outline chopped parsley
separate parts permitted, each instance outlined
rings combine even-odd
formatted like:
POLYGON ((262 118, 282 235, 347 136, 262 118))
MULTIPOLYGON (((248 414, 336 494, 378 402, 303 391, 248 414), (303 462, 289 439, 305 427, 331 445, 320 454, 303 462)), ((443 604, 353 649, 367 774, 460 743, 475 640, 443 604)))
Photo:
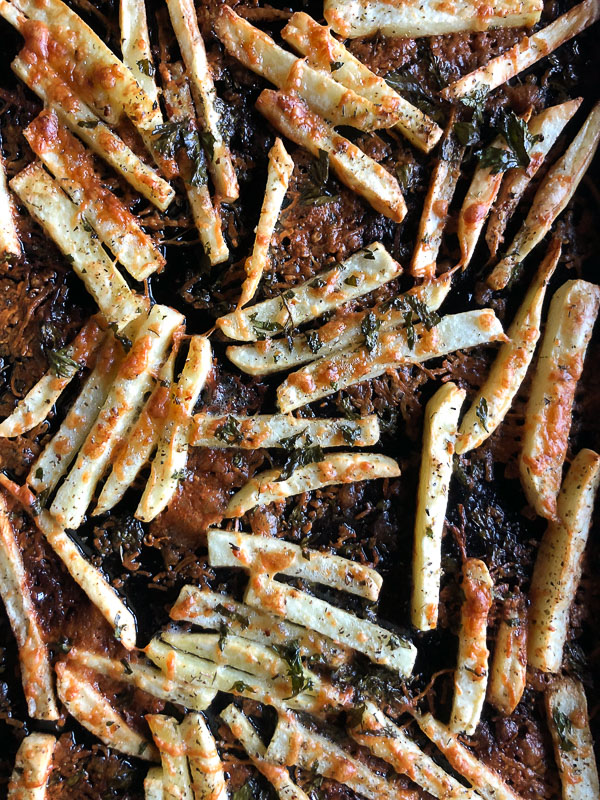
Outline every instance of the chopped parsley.
POLYGON ((306 205, 314 205, 318 206, 327 204, 338 199, 340 195, 335 195, 328 189, 327 184, 329 180, 329 155, 326 151, 319 149, 318 157, 311 162, 308 172, 308 184, 303 190, 300 197, 301 204, 306 205))
POLYGON ((378 339, 378 332, 382 322, 378 319, 373 311, 369 311, 365 316, 361 322, 361 331, 365 338, 365 345, 369 353, 373 353, 377 345, 378 339))
POLYGON ((295 640, 290 643, 285 645, 273 645, 276 652, 286 661, 288 669, 288 676, 290 679, 292 691, 291 697, 295 697, 302 692, 308 689, 312 688, 312 680, 305 674, 300 655, 299 641, 295 640))
POLYGON ((227 444, 237 444, 242 441, 243 437, 238 420, 236 420, 233 416, 229 415, 225 421, 215 429, 215 438, 227 444))
POLYGON ((572 732, 572 723, 568 716, 557 708, 555 708, 552 713, 552 717, 557 733, 559 740, 560 749, 566 752, 569 752, 575 749, 575 744, 569 737, 572 732))
MULTIPOLYGON (((296 442, 292 442, 292 448, 288 449, 289 454, 280 473, 276 481, 282 481, 286 480, 298 469, 312 463, 321 461, 325 458, 320 445, 314 445, 311 437, 307 434, 305 438, 305 446, 299 448, 295 446, 296 442)), ((287 437, 291 439, 294 437, 287 437)))
POLYGON ((489 430, 487 426, 488 414, 488 406, 487 401, 483 396, 477 405, 475 412, 478 419, 481 425, 486 432, 489 433, 489 430))
POLYGON ((284 326, 275 321, 263 320, 256 319, 258 315, 256 311, 255 313, 250 315, 249 318, 256 334, 259 339, 263 339, 267 338, 267 334, 270 333, 280 332, 284 330, 284 326))
POLYGON ((323 344, 318 331, 314 330, 307 333, 307 343, 312 353, 315 354, 320 350, 323 344))
POLYGON ((137 61, 137 65, 141 73, 149 77, 153 77, 155 74, 155 68, 153 64, 150 59, 142 59, 137 61))
POLYGON ((49 351, 48 357, 51 372, 58 378, 72 378, 80 368, 79 364, 67 354, 65 347, 61 349, 49 351))

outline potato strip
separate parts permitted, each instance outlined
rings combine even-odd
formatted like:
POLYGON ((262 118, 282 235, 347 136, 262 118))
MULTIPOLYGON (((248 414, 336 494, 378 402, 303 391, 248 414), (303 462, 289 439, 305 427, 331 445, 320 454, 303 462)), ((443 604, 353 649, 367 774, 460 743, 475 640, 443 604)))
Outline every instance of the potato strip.
POLYGON ((518 266, 543 238, 570 201, 594 156, 600 141, 600 102, 590 113, 582 127, 563 156, 552 167, 543 180, 533 200, 526 218, 514 239, 508 251, 509 255, 499 262, 487 279, 488 285, 495 290, 504 289, 518 270, 518 266))
POLYGON ((232 633, 253 641, 268 645, 284 645, 292 641, 298 641, 300 655, 309 658, 313 656, 334 666, 338 666, 349 661, 351 651, 333 642, 329 637, 321 636, 306 628, 296 625, 264 610, 259 610, 234 600, 228 596, 190 586, 184 586, 170 612, 171 619, 178 621, 186 621, 210 630, 221 630, 223 625, 232 633))
POLYGON ((31 733, 22 740, 16 755, 14 767, 8 786, 7 800, 45 800, 48 796, 47 789, 48 779, 52 770, 54 752, 57 741, 53 735, 41 733, 31 733))
POLYGON ((296 327, 371 291, 398 277, 402 272, 402 268, 389 254, 382 244, 375 242, 338 264, 279 296, 239 310, 218 319, 216 324, 229 338, 247 341, 254 341, 267 338, 269 334, 281 334, 289 327, 296 327))
POLYGON ((189 767, 181 727, 174 718, 160 714, 147 714, 145 718, 150 728, 155 743, 158 749, 162 766, 163 784, 163 796, 175 800, 196 800, 193 793, 189 767))
POLYGON ((437 627, 438 610, 441 579, 441 560, 442 538, 447 507, 450 482, 453 468, 454 447, 460 410, 465 396, 464 390, 450 382, 443 385, 426 405, 414 535, 412 567, 413 571, 411 609, 412 624, 419 630, 430 630, 437 627))
POLYGON ((163 770, 159 767, 151 767, 148 772, 144 780, 144 794, 145 800, 163 800, 164 795, 163 790, 163 770))
POLYGON ((79 452, 74 465, 58 491, 51 507, 52 514, 63 527, 77 529, 81 523, 92 498, 96 486, 109 464, 116 447, 128 434, 141 408, 145 393, 152 389, 153 375, 157 374, 164 359, 174 333, 183 321, 182 315, 165 306, 155 305, 139 330, 128 355, 119 368, 117 375, 103 407, 79 452))
POLYGON ((548 724, 553 739, 555 756, 561 779, 563 800, 596 800, 600 795, 600 784, 594 752, 594 743, 590 729, 587 703, 584 688, 580 681, 564 677, 549 686, 545 696, 548 724))
POLYGON ((456 452, 462 454, 478 447, 499 427, 510 408, 532 361, 540 334, 541 314, 548 284, 557 266, 561 253, 561 243, 556 239, 551 245, 507 333, 508 341, 502 344, 486 379, 476 395, 461 423, 456 445, 456 452))
POLYGON ((84 220, 79 219, 77 207, 62 190, 57 182, 50 177, 39 162, 34 162, 10 181, 11 187, 20 198, 33 218, 51 238, 66 257, 107 320, 121 330, 141 312, 145 300, 132 291, 98 242, 89 231, 84 220))
POLYGON ((582 560, 590 529, 594 502, 600 481, 600 456, 593 451, 584 449, 579 452, 573 461, 562 486, 558 497, 556 519, 551 521, 543 537, 537 555, 530 590, 528 660, 530 665, 546 672, 559 672, 569 627, 569 613, 581 578, 582 560))
POLYGON ((307 549, 281 539, 245 534, 238 532, 212 529, 208 531, 208 553, 210 565, 214 567, 239 567, 252 571, 266 571, 273 574, 283 574, 301 578, 326 585, 341 591, 345 591, 374 601, 378 598, 382 583, 382 577, 376 570, 336 555, 307 549))
MULTIPOLYGON (((155 73, 148 28, 145 0, 120 0, 119 11, 119 22, 122 54, 124 63, 132 73, 135 79, 153 105, 158 103, 159 98, 158 91, 154 77, 155 73)), ((162 121, 162 116, 158 124, 162 121)))
POLYGON ((416 656, 416 648, 407 640, 375 624, 359 618, 350 613, 317 598, 306 594, 287 585, 274 580, 265 573, 251 573, 244 600, 248 605, 263 608, 294 623, 308 627, 344 645, 364 654, 375 663, 384 665, 404 676, 411 674, 416 656))
POLYGON ((10 624, 18 646, 21 678, 29 715, 34 719, 57 720, 59 716, 55 696, 53 682, 53 674, 48 651, 31 596, 19 545, 10 518, 4 494, 0 490, 0 592, 10 624))
MULTIPOLYGON (((310 110, 307 104, 295 93, 263 90, 255 105, 272 125, 289 139, 307 150, 315 157, 322 151, 328 154, 331 168, 342 183, 369 202, 374 209, 395 222, 401 222, 406 214, 406 205, 397 180, 381 165, 369 157, 358 147, 335 131, 331 125, 310 110)), ((321 81, 323 73, 318 73, 321 81)))
POLYGON ((269 262, 269 248, 283 202, 294 167, 294 162, 288 154, 281 140, 278 136, 273 146, 269 152, 267 182, 252 253, 244 265, 246 276, 242 286, 238 308, 242 308, 252 299, 259 285, 265 268, 269 262))
POLYGON ((440 322, 428 331, 424 325, 417 325, 409 329, 380 332, 371 352, 365 345, 352 352, 335 354, 329 358, 320 359, 291 374, 277 389, 277 401, 280 410, 285 413, 363 381, 369 380, 405 363, 420 363, 452 352, 492 342, 506 340, 501 326, 491 308, 442 317, 440 322), (409 337, 412 331, 414 342, 409 337))
POLYGON ((76 721, 106 745, 122 753, 151 761, 157 760, 158 754, 154 746, 127 724, 124 718, 114 710, 108 701, 82 673, 65 662, 60 662, 56 665, 57 689, 60 700, 76 721))
POLYGON ((521 41, 483 66, 459 79, 441 92, 444 99, 451 101, 460 99, 468 95, 483 94, 491 91, 506 82, 548 55, 565 42, 577 35, 597 20, 600 15, 600 3, 596 0, 585 0, 531 36, 524 36, 521 41))
POLYGON ((228 796, 223 764, 219 756, 214 738, 202 715, 197 713, 191 713, 186 715, 180 726, 180 730, 189 765, 191 775, 193 792, 195 800, 227 800, 228 796))
POLYGON ((552 519, 556 517, 556 500, 562 480, 563 464, 566 456, 575 391, 582 372, 587 347, 600 305, 600 287, 585 281, 575 280, 566 282, 554 295, 551 302, 537 364, 530 390, 523 431, 520 464, 521 481, 527 500, 540 516, 552 519))
POLYGON ((480 31, 498 27, 530 27, 539 21, 543 3, 538 0, 502 0, 490 7, 484 3, 475 3, 460 0, 449 5, 441 5, 433 0, 373 0, 325 0, 324 15, 329 25, 344 38, 354 38, 371 35, 379 32, 387 36, 410 37, 434 36, 465 31, 480 31))
POLYGON ((14 259, 21 256, 21 245, 16 226, 14 217, 15 211, 8 187, 3 156, 0 147, 0 263, 14 259))
POLYGON ((173 388, 165 423, 160 432, 156 453, 153 460, 150 475, 143 494, 135 514, 136 518, 148 522, 156 517, 167 505, 175 494, 179 482, 184 474, 187 461, 189 423, 190 417, 201 391, 212 368, 212 352, 209 339, 202 336, 193 336, 190 341, 189 350, 185 364, 177 384, 173 388))
POLYGON ((416 147, 425 152, 429 152, 437 143, 442 135, 442 129, 429 117, 416 107, 403 98, 388 85, 384 79, 377 76, 365 65, 349 52, 345 46, 331 35, 328 28, 320 25, 305 12, 295 12, 280 34, 285 41, 306 57, 308 65, 331 75, 338 83, 375 104, 388 110, 392 114, 398 114, 400 118, 395 127, 416 147), (331 70, 334 63, 336 70, 331 70))
POLYGON ((502 614, 498 624, 488 689, 488 701, 503 714, 507 716, 513 713, 521 699, 526 685, 527 647, 527 609, 525 596, 518 594, 504 600, 502 606, 502 614))
POLYGON ((34 428, 44 420, 65 389, 73 379, 79 370, 70 362, 74 362, 81 367, 90 365, 104 337, 104 332, 100 326, 96 317, 92 317, 82 328, 71 344, 60 351, 63 358, 35 384, 7 418, 0 423, 0 437, 13 437, 18 436, 34 428))

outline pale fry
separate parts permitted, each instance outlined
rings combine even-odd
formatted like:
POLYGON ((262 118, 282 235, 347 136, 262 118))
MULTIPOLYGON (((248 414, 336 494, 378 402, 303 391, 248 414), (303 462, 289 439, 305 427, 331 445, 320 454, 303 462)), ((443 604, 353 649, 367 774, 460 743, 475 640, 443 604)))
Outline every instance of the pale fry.
POLYGON ((187 714, 180 726, 180 731, 188 761, 191 775, 193 792, 195 800, 227 800, 227 785, 225 779, 223 764, 219 756, 214 738, 202 715, 198 713, 187 714))
POLYGON ((144 780, 144 794, 145 800, 163 800, 163 773, 161 767, 151 767, 148 772, 144 780))
POLYGON ((20 257, 21 253, 21 245, 15 221, 15 211, 13 202, 9 192, 6 176, 4 161, 1 150, 1 139, 0 142, 0 263, 20 257))
POLYGON ((521 593, 505 599, 502 606, 502 615, 499 622, 495 642, 488 689, 488 701, 506 716, 512 714, 520 701, 526 685, 527 647, 527 614, 526 599, 521 593))
POLYGON ((181 728, 174 718, 161 714, 147 714, 145 718, 150 728, 155 743, 158 749, 162 766, 163 782, 163 797, 174 800, 195 800, 191 782, 190 772, 185 750, 181 728))
POLYGON ((45 800, 48 796, 47 789, 48 779, 51 772, 54 753, 57 741, 53 735, 41 733, 31 733, 23 739, 16 754, 14 768, 8 786, 7 800, 45 800))
MULTIPOLYGON (((120 0, 119 11, 119 22, 122 54, 124 63, 132 73, 134 77, 153 105, 158 104, 159 94, 154 77, 155 71, 152 55, 147 20, 145 0, 120 0)), ((157 124, 162 123, 162 115, 159 120, 157 115, 157 124)))

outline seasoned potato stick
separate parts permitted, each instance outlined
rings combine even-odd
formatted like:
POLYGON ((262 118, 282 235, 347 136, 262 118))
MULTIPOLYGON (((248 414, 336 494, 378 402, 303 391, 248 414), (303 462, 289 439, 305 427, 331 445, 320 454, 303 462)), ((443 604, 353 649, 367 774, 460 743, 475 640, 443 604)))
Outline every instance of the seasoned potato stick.
POLYGON ((469 95, 484 94, 493 90, 548 55, 565 42, 578 34, 597 20, 600 14, 600 5, 598 0, 585 0, 531 36, 525 36, 514 46, 476 70, 464 76, 443 90, 441 94, 446 100, 453 101, 469 95))
POLYGON ((298 766, 305 770, 339 781, 368 800, 409 800, 415 795, 394 782, 379 775, 328 738, 303 726, 292 713, 280 714, 275 732, 267 749, 266 758, 268 762, 288 766, 298 766))
POLYGON ((594 743, 590 729, 586 696, 584 688, 580 681, 564 677, 549 686, 545 693, 545 697, 548 725, 553 739, 555 756, 561 779, 563 800, 596 800, 600 795, 600 784, 594 752, 594 743))
POLYGON ((503 603, 502 612, 497 631, 488 689, 488 701, 504 715, 509 716, 514 711, 521 699, 526 685, 527 647, 527 617, 526 598, 522 595, 515 595, 507 598, 503 603))
POLYGON ((454 677, 454 693, 452 711, 449 726, 450 730, 455 733, 464 732, 470 735, 474 733, 478 725, 487 689, 489 652, 486 645, 488 613, 491 607, 493 584, 486 565, 480 559, 468 558, 463 565, 463 574, 462 589, 464 596, 461 609, 461 626, 459 634, 458 664, 454 677))
POLYGON ((106 698, 80 671, 65 662, 60 662, 56 665, 57 689, 60 700, 77 722, 108 746, 120 752, 146 760, 155 761, 158 757, 158 753, 152 744, 130 727, 122 716, 115 711, 106 698))
POLYGON ((101 246, 85 226, 85 222, 78 218, 78 210, 54 179, 50 177, 39 162, 34 162, 10 181, 11 187, 20 198, 33 218, 45 231, 68 259, 108 322, 116 324, 118 330, 122 329, 139 314, 143 306, 143 299, 131 290, 101 246))
POLYGON ((479 31, 497 27, 529 27, 539 21, 543 4, 538 0, 503 0, 490 7, 482 3, 470 3, 462 0, 449 6, 444 6, 429 0, 422 2, 411 0, 404 2, 390 2, 386 0, 325 0, 324 16, 335 32, 346 38, 355 38, 380 32, 387 36, 413 37, 433 36, 464 31, 479 31))
POLYGON ((174 718, 160 714, 147 714, 145 718, 150 728, 155 743, 158 749, 162 766, 163 782, 163 796, 175 800, 196 800, 192 788, 190 773, 181 727, 174 718))
POLYGON ((187 621, 205 628, 219 631, 224 624, 231 632, 247 639, 269 645, 284 645, 292 641, 298 641, 300 655, 304 657, 317 657, 334 666, 346 663, 350 657, 350 651, 329 639, 263 610, 259 610, 238 602, 225 595, 191 586, 184 586, 170 612, 171 618, 177 621, 187 621))
POLYGON ((150 167, 143 162, 131 149, 74 94, 68 86, 46 63, 38 62, 34 67, 21 57, 17 57, 11 65, 14 72, 44 103, 56 113, 61 123, 65 125, 116 171, 137 191, 161 210, 166 210, 175 194, 171 186, 150 167))
POLYGON ((505 173, 495 205, 490 214, 485 237, 491 255, 495 256, 499 246, 503 241, 503 235, 507 224, 531 180, 541 166, 550 150, 565 126, 580 106, 583 98, 578 98, 546 109, 531 119, 528 125, 530 136, 542 138, 535 142, 529 152, 530 162, 527 167, 512 168, 505 173))
POLYGON ((486 800, 521 800, 521 797, 504 782, 500 775, 482 762, 460 741, 459 737, 451 732, 446 726, 434 719, 431 714, 420 715, 414 714, 416 721, 421 729, 443 754, 456 772, 468 780, 479 795, 486 800))
MULTIPOLYGON (((328 154, 330 166, 340 181, 369 202, 374 209, 395 222, 401 222, 406 214, 406 205, 397 180, 381 165, 368 156, 354 144, 336 132, 332 126, 312 111, 297 94, 264 90, 258 98, 256 106, 274 127, 292 141, 308 150, 315 157, 322 151, 328 154)), ((323 73, 318 73, 320 81, 323 73)))
POLYGON ((191 773, 193 792, 195 800, 227 800, 227 786, 224 773, 223 764, 219 756, 214 738, 202 715, 198 713, 191 713, 186 715, 180 726, 180 730, 191 773))
POLYGON ((453 466, 454 446, 459 414, 466 392, 450 382, 443 385, 430 400, 426 407, 413 546, 413 572, 411 614, 411 622, 418 630, 430 630, 437 627, 438 610, 441 575, 441 556, 442 538, 453 466))
MULTIPOLYGON (((146 5, 145 0, 120 0, 119 11, 119 22, 122 54, 124 63, 132 73, 135 79, 153 105, 158 103, 158 91, 154 77, 155 69, 153 61, 147 22, 146 5)), ((160 120, 157 124, 162 123, 162 114, 160 120)))
POLYGON ((400 471, 397 462, 386 456, 370 453, 335 453, 327 456, 324 460, 296 469, 288 479, 278 480, 281 469, 267 470, 257 475, 232 497, 225 512, 227 518, 240 517, 256 506, 284 500, 288 497, 310 491, 325 486, 382 478, 390 478, 400 476, 400 471))
POLYGON ((581 563, 589 532, 595 498, 600 480, 600 456, 593 451, 584 449, 579 452, 573 461, 558 495, 556 520, 551 521, 543 537, 536 559, 530 590, 528 660, 530 665, 546 672, 560 672, 563 650, 569 628, 569 613, 581 576, 581 563))
POLYGON ((547 286, 554 272, 561 254, 561 242, 554 239, 507 333, 508 341, 502 344, 487 377, 461 423, 456 444, 456 452, 462 454, 478 447, 497 429, 506 415, 524 379, 532 360, 540 334, 541 315, 547 286))
POLYGON ((448 273, 432 281, 418 285, 404 294, 397 296, 392 303, 384 302, 364 311, 349 313, 343 313, 317 328, 287 339, 270 340, 267 346, 261 344, 253 345, 231 346, 226 351, 229 359, 244 372, 255 375, 261 375, 292 368, 320 358, 324 358, 340 351, 350 352, 366 340, 363 327, 369 326, 371 319, 380 332, 404 325, 407 311, 413 312, 422 303, 430 313, 439 308, 450 290, 452 276, 448 273))
POLYGON ((443 317, 439 323, 428 331, 424 325, 417 325, 409 329, 399 329, 379 334, 377 342, 370 353, 365 345, 352 352, 335 354, 329 358, 320 359, 291 374, 277 389, 277 401, 280 410, 285 413, 355 384, 378 376, 405 363, 421 363, 459 349, 464 349, 495 341, 504 341, 505 337, 499 322, 491 308, 443 317), (415 338, 414 344, 409 338, 411 330, 415 338))
POLYGON ((397 726, 373 703, 369 701, 364 704, 359 724, 350 727, 349 733, 357 743, 367 748, 375 756, 391 764, 397 773, 404 774, 436 798, 454 798, 464 800, 478 800, 478 795, 465 787, 448 774, 427 755, 420 748, 401 728, 397 726))
POLYGON ((373 290, 398 277, 402 272, 402 268, 389 254, 382 244, 376 242, 354 254, 341 263, 277 297, 272 298, 229 314, 218 319, 216 324, 229 338, 247 341, 265 339, 269 333, 281 334, 287 326, 296 327, 373 290))
POLYGON ((442 135, 442 129, 429 117, 402 97, 389 86, 384 79, 377 76, 365 65, 349 52, 345 46, 331 35, 328 28, 320 25, 305 12, 296 12, 290 19, 281 34, 285 41, 306 57, 309 65, 317 69, 331 74, 334 79, 343 86, 377 105, 387 109, 393 114, 397 114, 401 117, 395 126, 414 146, 425 152, 429 152, 437 143, 442 135), (334 63, 336 70, 331 70, 334 63))
POLYGON ((309 550, 280 539, 246 534, 239 532, 211 529, 207 533, 209 562, 213 567, 240 567, 253 571, 270 571, 302 578, 361 596, 372 601, 377 600, 382 582, 382 576, 375 570, 342 557, 313 550, 309 550))
POLYGON ((361 619, 346 611, 270 578, 267 573, 251 573, 244 600, 247 604, 260 608, 264 608, 294 623, 308 627, 340 643, 366 655, 374 663, 385 665, 406 677, 411 674, 416 656, 416 649, 410 642, 375 624, 361 619))
POLYGON ((314 69, 296 56, 280 47, 266 34, 235 13, 229 6, 222 6, 215 24, 217 34, 229 53, 247 67, 285 92, 293 89, 300 101, 304 101, 315 114, 326 119, 333 125, 349 125, 364 130, 371 130, 392 125, 397 121, 399 113, 374 104, 364 97, 336 82, 332 76, 314 69))
POLYGON ((60 186, 78 207, 82 215, 117 259, 137 281, 141 281, 164 266, 165 260, 160 251, 149 236, 142 230, 136 218, 118 198, 105 187, 101 179, 95 172, 91 156, 80 143, 58 119, 54 111, 45 110, 22 132, 34 152, 53 175, 60 186))
POLYGON ((524 424, 520 462, 521 482, 528 501, 540 516, 553 520, 556 516, 556 499, 561 485, 564 460, 566 456, 575 390, 583 369, 585 354, 600 305, 600 287, 585 281, 573 280, 565 283, 554 295, 551 302, 538 360, 531 387, 524 424))
POLYGON ((506 287, 520 264, 544 237, 571 199, 590 164, 594 156, 600 141, 600 102, 590 113, 582 127, 563 156, 555 163, 544 178, 533 200, 528 214, 509 249, 509 254, 499 262, 487 279, 488 285, 495 290, 500 290, 506 287))
POLYGON ((82 328, 71 344, 59 351, 59 357, 55 364, 32 388, 24 398, 20 400, 13 412, 0 424, 0 437, 15 437, 29 431, 44 420, 58 399, 77 373, 79 367, 87 366, 94 357, 104 336, 104 332, 100 326, 96 317, 92 317, 82 328))
POLYGON ((243 283, 238 308, 242 308, 252 299, 260 283, 265 267, 269 262, 269 251, 271 240, 294 167, 294 163, 288 154, 281 140, 278 136, 269 153, 267 182, 252 253, 245 263, 246 278, 243 283))
POLYGON ((131 428, 142 406, 144 395, 152 388, 153 376, 157 374, 164 359, 173 334, 183 321, 182 315, 167 307, 156 304, 140 328, 127 357, 122 363, 103 407, 79 452, 74 465, 58 491, 51 507, 52 514, 62 526, 75 529, 80 525, 92 498, 96 486, 109 464, 116 447, 131 428))
POLYGON ((29 715, 34 719, 57 720, 59 715, 53 685, 53 674, 48 651, 31 596, 20 550, 10 518, 4 494, 0 490, 0 595, 4 603, 6 613, 18 646, 21 678, 29 715))
POLYGON ((52 769, 53 757, 57 741, 53 735, 41 733, 31 733, 23 739, 16 754, 14 768, 8 786, 7 800, 46 800, 48 779, 52 769))
POLYGON ((185 364, 177 383, 173 388, 166 420, 160 434, 148 481, 135 514, 136 518, 148 522, 159 514, 166 506, 175 493, 187 462, 189 419, 201 391, 212 368, 212 352, 209 339, 203 336, 193 336, 190 341, 189 350, 185 364))
POLYGON ((372 446, 378 442, 380 434, 378 416, 370 415, 357 420, 321 419, 301 419, 288 415, 257 415, 246 417, 235 415, 220 416, 205 414, 197 414, 192 418, 189 445, 216 448, 227 448, 234 447, 246 449, 269 448, 283 448, 288 441, 294 441, 296 445, 312 443, 324 447, 344 447, 350 445, 361 447, 372 446))
POLYGON ((0 147, 0 263, 21 257, 21 245, 14 217, 15 211, 13 203, 8 188, 3 156, 0 147))
POLYGON ((151 767, 148 772, 144 780, 144 794, 145 800, 163 800, 163 770, 159 767, 151 767))
POLYGON ((216 92, 207 59, 203 40, 199 30, 195 7, 192 0, 167 0, 167 6, 173 27, 190 80, 192 91, 197 109, 203 123, 205 132, 210 138, 211 145, 207 152, 209 167, 218 196, 223 202, 231 203, 239 197, 239 188, 229 148, 222 136, 220 129, 220 116, 215 102, 216 92))

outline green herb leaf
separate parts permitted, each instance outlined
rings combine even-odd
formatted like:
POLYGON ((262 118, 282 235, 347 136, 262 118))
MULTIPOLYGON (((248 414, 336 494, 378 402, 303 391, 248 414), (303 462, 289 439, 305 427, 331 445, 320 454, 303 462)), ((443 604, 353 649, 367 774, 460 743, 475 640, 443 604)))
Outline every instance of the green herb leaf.
POLYGON ((255 693, 255 690, 248 684, 240 680, 235 682, 229 689, 228 691, 234 693, 239 693, 241 694, 245 692, 248 693, 255 693))
POLYGON ((238 612, 234 610, 232 611, 222 604, 218 604, 215 608, 216 611, 230 618, 235 620, 241 626, 243 630, 247 629, 249 626, 249 622, 248 618, 238 612))
POLYGON ((356 420, 360 418, 361 414, 357 411, 349 397, 343 396, 340 401, 341 410, 345 417, 349 420, 356 420))
POLYGON ((360 429, 358 428, 343 424, 339 424, 339 428, 346 443, 352 446, 360 437, 360 429))
POLYGON ((287 451, 290 452, 297 448, 300 441, 304 435, 305 429, 301 431, 288 437, 283 437, 280 441, 281 446, 287 451))
POLYGON ((322 342, 318 331, 314 330, 307 333, 307 343, 312 353, 315 354, 321 349, 323 343, 322 342))
POLYGON ((454 123, 454 134, 462 146, 470 146, 478 143, 480 139, 479 128, 474 122, 461 121, 454 123))
POLYGON ((338 199, 339 195, 333 195, 326 185, 329 179, 329 155, 326 151, 319 149, 318 157, 311 162, 308 172, 308 186, 304 188, 299 199, 302 205, 314 205, 318 206, 326 204, 338 199))
POLYGON ((521 165, 513 152, 509 149, 499 148, 494 146, 490 146, 482 150, 479 156, 479 164, 481 167, 488 168, 493 175, 521 165))
POLYGON ((361 331, 365 338, 365 345, 370 354, 376 349, 378 339, 378 333, 381 323, 372 310, 366 314, 361 323, 361 331))
POLYGON ((180 123, 169 121, 154 128, 153 132, 154 140, 154 146, 158 152, 167 158, 173 158, 177 150, 182 144, 181 140, 184 123, 180 123))
POLYGON ((483 86, 467 94, 460 98, 460 102, 464 105, 473 109, 473 121, 478 124, 483 124, 483 115, 490 86, 484 85, 483 86))
POLYGON ((292 692, 291 697, 295 697, 303 691, 312 688, 312 680, 305 674, 300 655, 299 641, 295 640, 287 645, 273 645, 275 651, 286 661, 288 668, 288 676, 291 682, 292 692))
POLYGON ((112 322, 108 325, 112 331, 114 336, 121 344, 125 352, 129 352, 132 346, 132 340, 127 337, 123 334, 118 332, 118 327, 116 322, 112 322))
POLYGON ((408 294, 404 299, 409 308, 415 313, 428 331, 440 323, 441 317, 434 311, 429 309, 426 304, 415 295, 408 294))
POLYGON ((296 448, 290 452, 282 469, 277 481, 282 481, 286 480, 298 469, 312 463, 322 461, 324 456, 321 446, 312 444, 311 436, 306 435, 306 445, 301 448, 296 448))
POLYGON ((557 708, 555 708, 552 713, 552 718, 558 734, 560 747, 564 752, 569 752, 575 749, 575 745, 573 741, 568 738, 572 731, 572 723, 568 716, 557 708))
POLYGON ((514 112, 511 112, 503 116, 500 127, 500 131, 514 154, 514 155, 520 167, 527 167, 530 162, 529 152, 535 143, 544 139, 542 134, 532 136, 525 121, 517 116, 514 112))
POLYGON ((339 69, 344 66, 344 62, 339 61, 335 61, 330 64, 330 68, 331 72, 337 71, 339 69))
POLYGON ((275 321, 264 320, 257 320, 258 313, 256 312, 248 316, 259 339, 265 339, 267 333, 280 332, 284 330, 284 326, 275 321))
POLYGON ((51 372, 57 377, 62 378, 71 378, 80 369, 80 365, 67 354, 66 347, 58 350, 49 351, 48 356, 50 368, 51 372))
POLYGON ((215 438, 228 444, 237 444, 242 441, 243 437, 238 421, 234 416, 229 415, 224 423, 218 426, 215 431, 215 438))
POLYGON ((206 153, 211 161, 214 159, 214 150, 215 138, 213 134, 207 131, 199 131, 198 135, 203 148, 206 153))
POLYGON ((99 120, 82 120, 77 123, 78 127, 85 129, 92 129, 96 128, 99 123, 99 120))
POLYGON ((153 77, 155 73, 155 68, 153 64, 150 59, 142 59, 137 61, 137 65, 141 73, 149 77, 153 77))
POLYGON ((487 425, 488 411, 488 406, 487 401, 483 396, 479 402, 476 408, 476 415, 481 425, 485 431, 489 433, 487 425))
POLYGON ((407 192, 410 188, 416 171, 416 164, 410 163, 397 164, 395 170, 400 187, 403 192, 407 192))

